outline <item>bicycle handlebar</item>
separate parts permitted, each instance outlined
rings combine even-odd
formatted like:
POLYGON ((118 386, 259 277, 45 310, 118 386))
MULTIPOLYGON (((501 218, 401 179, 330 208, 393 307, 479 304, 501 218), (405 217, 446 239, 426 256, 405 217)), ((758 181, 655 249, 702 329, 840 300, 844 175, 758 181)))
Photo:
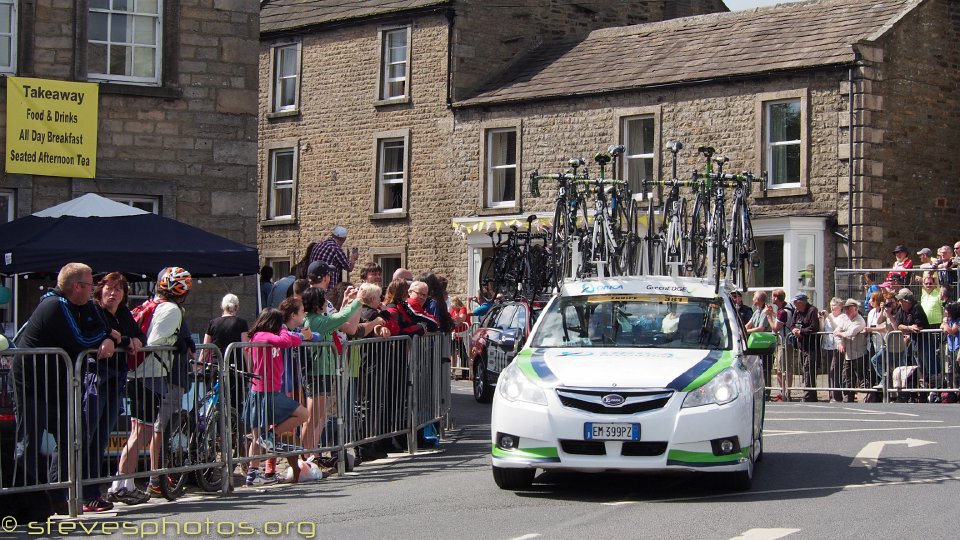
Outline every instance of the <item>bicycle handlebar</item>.
MULTIPOLYGON (((228 371, 235 373, 244 378, 256 379, 258 380, 262 378, 262 377, 253 373, 241 370, 233 366, 228 364, 228 371)), ((190 363, 196 366, 202 366, 205 371, 213 372, 219 369, 219 365, 216 363, 211 363, 194 360, 189 360, 190 363)))

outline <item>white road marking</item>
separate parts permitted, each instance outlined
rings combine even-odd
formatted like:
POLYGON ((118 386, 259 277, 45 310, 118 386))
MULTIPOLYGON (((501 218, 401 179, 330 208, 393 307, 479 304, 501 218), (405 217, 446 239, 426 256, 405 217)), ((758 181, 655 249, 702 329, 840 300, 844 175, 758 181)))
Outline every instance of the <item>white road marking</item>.
MULTIPOLYGON (((848 407, 840 407, 833 405, 828 406, 826 405, 807 405, 806 408, 815 409, 825 412, 835 412, 846 411, 856 413, 861 413, 881 415, 887 415, 917 417, 921 415, 915 413, 899 412, 879 410, 864 409, 848 407)), ((769 406, 765 411, 769 414, 788 413, 786 412, 795 413, 795 406, 769 406)))
POLYGON ((541 535, 537 533, 529 533, 531 534, 526 534, 521 536, 515 537, 509 540, 529 540, 531 539, 540 537, 541 535))
POLYGON ((865 484, 856 484, 791 488, 757 491, 748 491, 733 493, 726 493, 689 497, 679 497, 664 499, 654 499, 642 501, 621 501, 599 504, 607 506, 623 506, 635 504, 644 504, 674 502, 687 502, 697 500, 705 500, 723 498, 754 497, 758 495, 777 494, 786 494, 830 490, 837 490, 844 491, 865 488, 869 488, 940 483, 947 481, 960 481, 960 474, 949 476, 923 479, 880 482, 873 482, 865 484))
POLYGON ((834 418, 816 417, 812 418, 794 417, 781 417, 769 418, 769 417, 764 420, 779 421, 826 421, 833 422, 846 421, 851 422, 898 423, 904 423, 908 424, 915 423, 930 423, 943 424, 944 420, 911 420, 895 418, 884 419, 862 418, 834 418))
POLYGON ((876 468, 880 454, 886 445, 900 444, 906 444, 908 448, 917 447, 932 444, 936 444, 936 442, 909 438, 904 440, 888 441, 874 441, 867 444, 854 458, 850 465, 852 467, 857 467, 876 468))
POLYGON ((848 429, 833 430, 813 431, 785 431, 781 432, 764 429, 764 437, 774 437, 778 436, 802 434, 806 435, 811 434, 823 434, 846 433, 862 432, 885 431, 905 431, 928 430, 953 429, 960 429, 960 425, 953 425, 949 426, 928 426, 906 427, 876 428, 848 429))
POLYGON ((729 540, 776 540, 801 531, 801 529, 771 528, 756 528, 745 531, 740 535, 729 540))

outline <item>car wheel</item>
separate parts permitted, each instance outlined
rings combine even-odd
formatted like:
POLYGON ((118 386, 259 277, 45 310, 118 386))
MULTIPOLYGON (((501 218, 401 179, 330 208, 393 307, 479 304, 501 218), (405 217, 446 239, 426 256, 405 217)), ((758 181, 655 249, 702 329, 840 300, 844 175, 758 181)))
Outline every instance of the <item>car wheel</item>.
POLYGON ((751 456, 747 470, 730 473, 725 473, 727 476, 725 484, 726 488, 732 491, 744 491, 749 490, 752 486, 754 462, 751 456))
POLYGON ((491 403, 493 395, 493 389, 488 381, 485 357, 477 357, 474 362, 474 373, 473 388, 475 400, 480 403, 491 403))
POLYGON ((526 469, 504 468, 493 466, 492 468, 494 480, 499 488, 506 490, 515 490, 526 489, 530 487, 534 479, 536 473, 536 469, 526 469))
POLYGON ((757 455, 754 463, 759 463, 762 461, 764 453, 763 442, 763 435, 762 430, 756 441, 757 449, 757 455))

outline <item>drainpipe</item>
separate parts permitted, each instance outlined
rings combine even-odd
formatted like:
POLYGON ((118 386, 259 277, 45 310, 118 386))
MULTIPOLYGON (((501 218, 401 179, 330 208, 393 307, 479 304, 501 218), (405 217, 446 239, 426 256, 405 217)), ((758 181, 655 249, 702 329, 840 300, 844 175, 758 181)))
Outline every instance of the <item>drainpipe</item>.
MULTIPOLYGON (((854 66, 851 66, 848 71, 848 94, 849 134, 848 139, 849 149, 848 172, 848 218, 847 237, 848 259, 847 268, 853 268, 853 222, 854 188, 853 184, 854 180, 854 95, 853 87, 854 77, 854 66)), ((855 56, 859 57, 859 54, 855 52, 855 56)))

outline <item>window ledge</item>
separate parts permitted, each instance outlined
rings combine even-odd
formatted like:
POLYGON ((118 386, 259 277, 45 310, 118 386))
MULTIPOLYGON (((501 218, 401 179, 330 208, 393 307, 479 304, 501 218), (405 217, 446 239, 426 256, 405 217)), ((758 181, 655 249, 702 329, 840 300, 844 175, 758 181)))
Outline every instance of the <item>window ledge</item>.
POLYGON ((283 118, 297 116, 298 116, 302 113, 298 108, 293 110, 281 111, 270 112, 266 113, 266 118, 269 119, 283 118))
POLYGON ((518 206, 510 206, 508 207, 504 207, 484 208, 478 211, 478 216, 490 216, 503 215, 516 214, 521 213, 521 208, 518 206))
POLYGON ((382 99, 374 102, 374 107, 386 107, 396 105, 410 104, 411 100, 409 96, 405 96, 403 97, 394 98, 388 99, 382 99))
POLYGON ((759 195, 760 198, 776 198, 780 197, 803 196, 809 195, 811 190, 806 186, 799 186, 801 187, 768 189, 766 192, 759 195))
POLYGON ((179 87, 161 86, 149 86, 107 82, 99 82, 99 89, 101 94, 107 94, 150 97, 169 99, 180 99, 183 95, 182 91, 179 87))
POLYGON ((404 219, 408 218, 408 212, 405 210, 401 212, 383 212, 373 213, 369 215, 369 219, 373 221, 378 220, 383 220, 404 219))
POLYGON ((266 227, 270 227, 292 225, 298 224, 296 218, 288 217, 286 218, 282 218, 262 220, 259 225, 266 227))

